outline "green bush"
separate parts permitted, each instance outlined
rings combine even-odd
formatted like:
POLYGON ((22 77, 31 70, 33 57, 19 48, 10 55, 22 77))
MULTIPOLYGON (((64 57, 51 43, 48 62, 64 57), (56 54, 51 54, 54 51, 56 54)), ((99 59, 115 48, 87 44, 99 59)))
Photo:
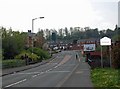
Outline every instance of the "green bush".
POLYGON ((39 56, 41 60, 50 58, 50 56, 48 52, 41 49, 40 48, 36 48, 34 47, 32 51, 32 48, 29 48, 28 51, 32 52, 33 50, 33 53, 39 56))
POLYGON ((29 52, 25 51, 22 52, 14 58, 18 59, 22 59, 22 56, 24 60, 25 55, 29 57, 28 58, 35 62, 36 62, 40 60, 40 57, 33 53, 33 54, 29 52))
POLYGON ((25 65, 25 61, 23 60, 14 59, 11 59, 7 60, 3 60, 2 62, 2 66, 3 70, 5 68, 10 68, 23 66, 25 65))

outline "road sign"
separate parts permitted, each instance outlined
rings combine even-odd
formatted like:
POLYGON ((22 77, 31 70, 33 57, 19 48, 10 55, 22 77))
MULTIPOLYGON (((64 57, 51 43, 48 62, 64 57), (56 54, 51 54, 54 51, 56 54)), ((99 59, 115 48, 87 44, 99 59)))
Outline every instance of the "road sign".
POLYGON ((103 37, 105 38, 100 39, 100 45, 103 46, 111 45, 111 39, 107 37, 103 37))
POLYGON ((102 37, 104 38, 100 39, 101 51, 101 67, 103 67, 103 60, 102 56, 103 58, 102 51, 102 46, 109 46, 110 52, 110 68, 112 64, 111 63, 111 39, 107 37, 102 37))

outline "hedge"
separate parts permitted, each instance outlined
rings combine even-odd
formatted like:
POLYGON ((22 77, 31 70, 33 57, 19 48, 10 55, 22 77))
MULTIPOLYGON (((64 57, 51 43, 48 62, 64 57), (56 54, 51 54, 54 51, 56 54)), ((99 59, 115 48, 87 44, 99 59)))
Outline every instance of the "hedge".
POLYGON ((2 63, 2 67, 3 69, 7 68, 11 68, 23 66, 25 65, 25 61, 23 60, 14 59, 11 59, 7 60, 3 60, 2 63))

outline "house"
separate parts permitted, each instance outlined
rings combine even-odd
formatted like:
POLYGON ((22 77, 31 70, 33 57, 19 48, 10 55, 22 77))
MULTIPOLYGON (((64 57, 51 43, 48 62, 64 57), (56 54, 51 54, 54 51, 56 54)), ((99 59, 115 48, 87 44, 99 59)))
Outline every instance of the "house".
POLYGON ((32 34, 31 30, 28 30, 28 35, 26 39, 26 45, 27 49, 29 47, 38 47, 42 48, 42 47, 45 42, 45 40, 43 36, 39 34, 33 33, 32 34))

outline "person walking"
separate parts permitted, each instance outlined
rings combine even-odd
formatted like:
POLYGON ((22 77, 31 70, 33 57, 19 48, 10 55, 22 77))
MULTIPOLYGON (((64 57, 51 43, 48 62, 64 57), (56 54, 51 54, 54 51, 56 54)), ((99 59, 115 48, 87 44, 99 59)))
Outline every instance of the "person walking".
POLYGON ((76 59, 78 59, 78 55, 76 53, 76 59))

